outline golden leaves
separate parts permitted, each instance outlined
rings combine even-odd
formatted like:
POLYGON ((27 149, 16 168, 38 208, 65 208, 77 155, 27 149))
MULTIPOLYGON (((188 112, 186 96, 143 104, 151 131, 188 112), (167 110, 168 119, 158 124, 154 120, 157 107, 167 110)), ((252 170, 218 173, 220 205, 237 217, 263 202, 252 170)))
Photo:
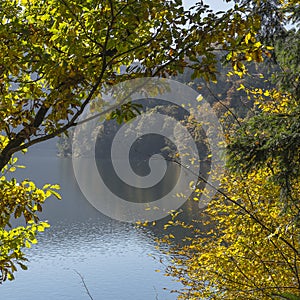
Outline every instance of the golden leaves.
MULTIPOLYGON (((299 240, 294 238, 300 234, 299 228, 292 226, 296 211, 284 212, 284 204, 280 202, 280 187, 273 182, 269 181, 270 170, 263 169, 250 172, 244 175, 240 175, 227 173, 222 179, 222 189, 227 196, 220 196, 209 204, 206 212, 210 217, 213 227, 209 232, 195 235, 188 244, 181 247, 177 246, 172 248, 171 254, 175 259, 172 268, 168 269, 169 274, 177 278, 190 288, 188 293, 182 292, 181 299, 187 299, 194 297, 214 297, 214 299, 248 299, 249 290, 253 299, 269 299, 268 292, 264 291, 280 290, 280 286, 285 286, 288 291, 294 291, 297 273, 300 262, 298 251, 300 250, 299 240)), ((299 197, 299 184, 294 187, 295 197, 299 197)), ((174 224, 166 224, 166 228, 174 224)))
MULTIPOLYGON (((18 182, 14 179, 9 180, 3 174, 0 179, 0 213, 0 268, 1 272, 0 281, 7 279, 11 280, 15 278, 13 274, 17 269, 15 264, 19 264, 22 269, 27 269, 25 265, 20 262, 27 261, 22 250, 23 247, 30 248, 32 244, 37 243, 36 237, 36 233, 43 231, 50 225, 45 222, 39 222, 37 213, 42 211, 42 205, 49 196, 54 195, 59 198, 61 197, 55 190, 59 189, 59 185, 53 185, 47 184, 41 189, 37 188, 33 181, 25 180, 18 182), (11 228, 10 221, 11 215, 15 218, 25 217, 24 218, 27 225, 11 228)), ((16 157, 12 157, 9 163, 3 169, 4 174, 8 172, 14 172, 16 168, 23 167, 16 164, 18 160, 16 157)), ((3 143, 6 139, 0 135, 0 139, 3 143)))

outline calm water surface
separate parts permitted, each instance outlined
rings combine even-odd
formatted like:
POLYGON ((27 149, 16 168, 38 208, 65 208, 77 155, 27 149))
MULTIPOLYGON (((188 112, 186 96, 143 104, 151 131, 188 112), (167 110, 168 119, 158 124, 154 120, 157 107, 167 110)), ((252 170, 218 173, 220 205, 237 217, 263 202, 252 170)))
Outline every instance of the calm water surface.
POLYGON ((132 225, 113 220, 101 214, 89 204, 81 193, 74 178, 71 159, 67 158, 62 159, 55 157, 55 149, 45 150, 44 145, 43 148, 36 148, 19 160, 27 165, 27 169, 19 169, 15 176, 20 179, 29 178, 33 180, 40 186, 46 183, 60 183, 63 200, 49 199, 45 206, 41 219, 49 220, 51 228, 41 235, 38 244, 33 246, 28 252, 29 264, 29 270, 25 271, 20 270, 16 274, 16 281, 6 282, 0 287, 0 299, 15 300, 62 300, 89 299, 77 271, 82 275, 94 299, 113 300, 161 300, 176 299, 176 295, 169 293, 171 289, 180 288, 179 283, 175 282, 170 278, 163 275, 163 266, 150 255, 160 255, 155 248, 153 233, 136 229, 132 225), (162 272, 154 272, 160 268, 162 272))

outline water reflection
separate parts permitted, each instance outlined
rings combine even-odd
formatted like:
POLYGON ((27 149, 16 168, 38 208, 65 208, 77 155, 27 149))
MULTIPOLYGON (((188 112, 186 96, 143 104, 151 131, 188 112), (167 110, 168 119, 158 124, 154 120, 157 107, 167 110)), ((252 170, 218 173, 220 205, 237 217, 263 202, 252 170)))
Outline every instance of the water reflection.
POLYGON ((63 200, 49 199, 45 205, 41 219, 48 219, 52 225, 50 229, 41 235, 38 244, 28 251, 29 263, 29 271, 17 271, 15 281, 5 283, 0 289, 0 299, 21 300, 42 300, 89 299, 79 277, 74 270, 83 275, 94 299, 119 300, 176 299, 175 295, 164 290, 164 288, 172 289, 180 287, 178 283, 172 282, 170 278, 164 277, 162 273, 156 273, 154 269, 162 269, 161 264, 151 258, 149 254, 158 255, 151 230, 138 230, 131 225, 113 220, 101 214, 88 203, 81 193, 74 178, 71 160, 57 158, 51 153, 46 153, 37 147, 31 154, 23 157, 20 162, 28 166, 26 170, 20 169, 16 175, 18 179, 30 178, 35 181, 37 185, 41 186, 48 182, 61 184, 63 200))

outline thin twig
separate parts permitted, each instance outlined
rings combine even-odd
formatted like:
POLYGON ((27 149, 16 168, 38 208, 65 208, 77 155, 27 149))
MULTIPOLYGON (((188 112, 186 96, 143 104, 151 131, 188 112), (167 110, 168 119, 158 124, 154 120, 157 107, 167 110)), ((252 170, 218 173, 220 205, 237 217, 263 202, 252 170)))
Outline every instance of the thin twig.
POLYGON ((156 289, 154 285, 153 288, 155 292, 155 300, 158 300, 158 294, 156 289))
POLYGON ((78 275, 79 276, 84 287, 88 295, 91 300, 94 300, 91 294, 90 293, 88 288, 86 284, 83 276, 75 269, 74 270, 78 275))

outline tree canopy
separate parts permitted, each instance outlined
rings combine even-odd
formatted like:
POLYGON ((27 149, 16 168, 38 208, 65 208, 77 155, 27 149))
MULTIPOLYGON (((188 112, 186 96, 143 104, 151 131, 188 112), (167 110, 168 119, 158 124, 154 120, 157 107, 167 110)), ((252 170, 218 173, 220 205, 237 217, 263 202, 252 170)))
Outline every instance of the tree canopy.
MULTIPOLYGON (((217 69, 216 51, 221 52, 231 65, 233 73, 242 76, 247 72, 247 68, 244 62, 262 61, 264 54, 268 56, 270 51, 259 39, 258 33, 261 27, 262 20, 258 14, 253 13, 253 8, 242 3, 227 11, 219 14, 213 12, 201 1, 188 11, 183 8, 181 1, 141 0, 107 0, 103 1, 89 0, 80 1, 66 0, 5 0, 1 2, 0 47, 0 168, 3 174, 1 178, 1 211, 0 270, 2 274, 2 280, 11 279, 16 268, 14 263, 19 262, 24 269, 22 262, 25 258, 21 248, 35 242, 35 233, 48 225, 38 221, 37 213, 42 210, 42 203, 52 194, 58 197, 56 185, 45 185, 41 190, 29 181, 19 183, 14 179, 8 179, 6 174, 15 170, 17 161, 14 154, 35 144, 62 134, 75 125, 87 105, 95 98, 100 98, 106 87, 132 78, 148 76, 165 76, 176 75, 189 67, 193 72, 193 78, 202 76, 207 81, 216 81, 217 69), (15 228, 8 228, 11 218, 17 218, 24 215, 27 226, 15 228)), ((98 110, 105 112, 107 104, 104 100, 98 110)))

